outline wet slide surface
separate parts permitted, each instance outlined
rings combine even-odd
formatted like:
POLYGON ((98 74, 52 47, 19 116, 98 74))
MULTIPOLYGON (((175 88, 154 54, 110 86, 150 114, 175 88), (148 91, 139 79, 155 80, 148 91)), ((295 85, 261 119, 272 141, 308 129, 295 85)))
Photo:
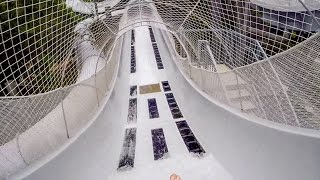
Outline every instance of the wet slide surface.
POLYGON ((320 143, 318 139, 292 134, 251 122, 231 113, 207 100, 188 83, 175 64, 163 39, 159 34, 159 30, 153 29, 154 38, 147 27, 139 27, 134 30, 135 36, 132 41, 131 31, 126 33, 123 44, 120 67, 115 86, 111 96, 101 113, 92 125, 72 144, 56 157, 26 178, 34 180, 50 179, 108 179, 112 180, 123 179, 148 179, 163 180, 168 179, 172 173, 179 174, 183 180, 216 180, 236 179, 253 180, 288 179, 292 180, 305 179, 319 179, 318 167, 320 166, 320 143), (302 166, 305 171, 300 171, 302 166))
MULTIPOLYGON (((178 104, 178 100, 173 95, 179 92, 170 87, 170 76, 166 71, 166 65, 164 65, 152 27, 141 27, 131 31, 131 47, 130 56, 131 62, 130 66, 129 83, 130 88, 127 92, 129 93, 128 117, 125 127, 125 133, 122 148, 119 159, 120 159, 117 171, 112 172, 108 179, 140 179, 144 178, 161 179, 168 179, 172 172, 176 172, 176 168, 180 169, 180 175, 186 179, 211 179, 218 175, 220 179, 231 179, 228 173, 222 167, 216 168, 218 172, 207 171, 210 167, 215 168, 218 164, 213 157, 207 154, 197 139, 188 125, 178 104)), ((124 66, 126 60, 123 58, 124 66)))
MULTIPOLYGON (((92 126, 74 143, 54 159, 31 175, 26 179, 58 179, 141 179, 145 178, 160 179, 168 179, 172 173, 177 173, 184 179, 212 179, 219 177, 218 179, 232 179, 231 175, 217 162, 211 154, 205 151, 196 135, 187 124, 187 116, 184 116, 184 100, 175 96, 182 90, 176 82, 170 80, 176 78, 176 74, 171 74, 166 69, 173 69, 174 64, 164 50, 160 52, 158 44, 162 39, 156 39, 151 27, 140 27, 125 34, 123 53, 119 72, 114 91, 102 114, 92 126), (109 130, 113 124, 120 124, 114 128, 121 130, 110 135, 109 130), (111 114, 109 107, 119 109, 111 114)), ((174 73, 180 73, 176 68, 174 73)))

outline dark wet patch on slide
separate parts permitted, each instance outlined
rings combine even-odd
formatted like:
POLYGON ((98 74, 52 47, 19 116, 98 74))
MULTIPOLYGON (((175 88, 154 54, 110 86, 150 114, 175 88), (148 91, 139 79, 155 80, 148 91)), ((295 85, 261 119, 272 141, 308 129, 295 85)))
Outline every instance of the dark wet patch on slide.
POLYGON ((133 99, 129 99, 128 115, 127 120, 128 123, 133 123, 137 121, 137 98, 131 98, 133 99))
POLYGON ((131 32, 131 45, 134 45, 135 41, 135 31, 133 29, 131 32))
POLYGON ((171 88, 168 81, 162 81, 162 83, 161 81, 164 92, 172 91, 171 90, 171 88))
POLYGON ((131 60, 130 71, 131 73, 135 73, 136 71, 136 61, 135 50, 134 46, 131 46, 131 60))
POLYGON ((155 57, 158 69, 164 69, 164 68, 160 54, 159 50, 156 43, 154 43, 152 44, 155 57))
POLYGON ((160 129, 155 129, 151 130, 152 138, 153 145, 154 159, 155 160, 166 158, 168 154, 168 150, 165 138, 164 133, 162 128, 158 128, 160 129))
POLYGON ((152 28, 153 27, 149 27, 150 36, 153 48, 153 49, 155 56, 156 61, 158 69, 164 69, 164 68, 161 57, 159 51, 155 38, 152 28))
POLYGON ((172 115, 174 119, 182 118, 183 116, 175 99, 172 93, 167 93, 165 94, 170 110, 172 115))
POLYGON ((130 86, 130 96, 134 97, 137 96, 137 85, 133 85, 135 86, 130 86))
POLYGON ((180 133, 181 136, 189 152, 200 154, 206 153, 196 138, 189 126, 185 120, 182 121, 180 121, 176 122, 176 124, 180 133))
POLYGON ((129 128, 125 130, 125 136, 121 154, 120 157, 118 168, 118 170, 126 170, 130 169, 134 167, 135 150, 136 142, 136 128, 129 128))
POLYGON ((156 42, 153 31, 152 27, 149 26, 149 31, 152 44, 153 43, 155 43, 156 42))
POLYGON ((156 100, 155 98, 151 98, 153 99, 148 99, 149 116, 150 119, 157 118, 159 118, 159 114, 156 100))

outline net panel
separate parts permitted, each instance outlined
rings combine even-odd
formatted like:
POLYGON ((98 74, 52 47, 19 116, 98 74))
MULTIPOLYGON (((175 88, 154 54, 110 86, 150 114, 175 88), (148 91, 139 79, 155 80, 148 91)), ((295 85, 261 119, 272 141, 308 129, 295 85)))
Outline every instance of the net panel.
MULTIPOLYGON (((320 94, 320 61, 319 53, 320 41, 319 36, 320 20, 319 3, 314 1, 294 1, 288 5, 283 5, 285 0, 276 3, 272 0, 265 1, 255 0, 128 0, 113 1, 73 0, 50 0, 46 1, 36 0, 1 0, 0 6, 0 148, 12 142, 19 143, 18 138, 25 140, 32 137, 37 139, 36 134, 26 136, 28 130, 36 127, 48 118, 53 124, 43 131, 68 138, 73 135, 95 114, 104 94, 108 91, 122 45, 116 43, 126 31, 138 26, 152 26, 162 29, 166 41, 176 60, 197 85, 216 100, 253 116, 288 125, 313 129, 320 129, 320 94), (74 128, 69 133, 68 128, 55 133, 55 120, 66 127, 71 124, 74 128), (92 107, 82 106, 78 108, 87 115, 80 117, 75 108, 84 101, 92 102, 92 107), (89 93, 93 95, 84 100, 77 99, 89 93), (79 124, 72 120, 79 119, 79 124), (119 51, 114 50, 116 45, 119 51)), ((28 164, 41 156, 33 155, 27 159, 28 164)), ((58 145, 61 139, 52 144, 52 150, 58 145)), ((22 152, 21 157, 27 156, 28 152, 22 152)), ((41 154, 49 153, 48 149, 41 154)))

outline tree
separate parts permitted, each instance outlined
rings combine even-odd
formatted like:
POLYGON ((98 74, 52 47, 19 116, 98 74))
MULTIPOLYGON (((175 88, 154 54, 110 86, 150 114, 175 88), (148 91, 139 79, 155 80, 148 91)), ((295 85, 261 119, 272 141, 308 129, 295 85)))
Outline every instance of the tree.
MULTIPOLYGON (((0 81, 0 96, 9 94, 5 88, 8 82, 15 81, 19 89, 19 95, 27 95, 45 92, 55 89, 61 86, 65 86, 74 83, 75 78, 68 81, 62 81, 62 73, 55 68, 60 64, 64 64, 73 49, 76 36, 74 32, 74 26, 85 17, 76 14, 69 8, 67 8, 65 2, 61 0, 24 0, 6 1, 0 0, 0 81)), ((70 72, 73 77, 75 72, 70 72)), ((76 70, 76 68, 65 67, 76 70)))

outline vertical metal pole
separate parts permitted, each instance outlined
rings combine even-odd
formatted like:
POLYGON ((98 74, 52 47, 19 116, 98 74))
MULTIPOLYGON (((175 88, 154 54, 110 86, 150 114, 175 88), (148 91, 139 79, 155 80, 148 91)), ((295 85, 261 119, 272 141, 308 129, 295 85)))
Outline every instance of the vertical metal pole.
POLYGON ((201 68, 199 68, 200 72, 200 80, 199 84, 201 89, 203 90, 201 91, 205 91, 204 86, 203 73, 204 70, 201 68))
POLYGON ((97 101, 98 108, 100 105, 98 94, 98 89, 96 85, 96 74, 95 77, 95 88, 97 101))
POLYGON ((188 14, 185 18, 184 20, 177 30, 179 32, 181 28, 182 28, 184 24, 187 20, 188 18, 193 12, 196 8, 200 2, 200 0, 198 0, 194 7, 193 8, 188 14))
POLYGON ((320 26, 320 22, 318 20, 315 16, 304 3, 304 2, 301 1, 303 0, 298 0, 300 3, 307 11, 312 17, 318 25, 319 26, 320 26))
POLYGON ((67 138, 69 139, 70 137, 68 129, 68 127, 67 123, 64 109, 64 105, 63 101, 61 102, 63 117, 65 125, 67 138))
POLYGON ((264 69, 261 65, 262 64, 259 64, 261 69, 265 76, 268 83, 270 87, 277 102, 279 109, 280 110, 283 117, 284 122, 288 125, 288 123, 286 119, 282 110, 281 109, 281 105, 278 99, 277 95, 272 86, 271 82, 270 82, 268 77, 264 69))
POLYGON ((270 61, 268 61, 270 66, 271 66, 272 70, 274 73, 284 93, 287 99, 291 109, 295 118, 296 124, 297 122, 298 127, 300 127, 300 124, 295 111, 291 102, 282 82, 279 76, 278 75, 278 74, 270 61))
POLYGON ((189 68, 189 73, 190 79, 194 79, 192 77, 191 71, 192 73, 191 68, 191 64, 188 64, 189 68))
POLYGON ((237 84, 238 94, 239 94, 240 106, 241 111, 245 110, 243 108, 243 106, 242 100, 241 96, 242 98, 241 91, 240 87, 237 72, 236 74, 235 70, 233 70, 236 77, 237 84))
POLYGON ((212 52, 209 44, 206 45, 208 50, 209 55, 211 58, 213 62, 214 68, 213 67, 214 72, 217 72, 217 63, 215 58, 212 52))
MULTIPOLYGON (((94 84, 96 93, 97 100, 97 102, 98 108, 100 106, 98 94, 97 81, 97 69, 100 58, 101 53, 100 53, 97 60, 95 69, 94 80, 95 86, 94 84)), ((105 66, 107 66, 107 62, 108 63, 107 61, 105 66)))
POLYGON ((201 68, 201 42, 203 41, 199 40, 198 39, 197 50, 197 57, 198 55, 197 59, 198 58, 197 64, 198 68, 200 66, 201 68))
POLYGON ((17 148, 20 155, 22 159, 25 164, 25 165, 29 165, 24 158, 22 154, 21 149, 19 143, 19 133, 17 133, 16 138, 17 148))
POLYGON ((258 92, 255 87, 254 85, 251 85, 254 91, 259 102, 259 107, 256 108, 260 109, 260 108, 262 109, 258 111, 262 111, 263 115, 264 113, 264 118, 267 119, 267 115, 263 107, 262 102, 259 96, 258 92))

